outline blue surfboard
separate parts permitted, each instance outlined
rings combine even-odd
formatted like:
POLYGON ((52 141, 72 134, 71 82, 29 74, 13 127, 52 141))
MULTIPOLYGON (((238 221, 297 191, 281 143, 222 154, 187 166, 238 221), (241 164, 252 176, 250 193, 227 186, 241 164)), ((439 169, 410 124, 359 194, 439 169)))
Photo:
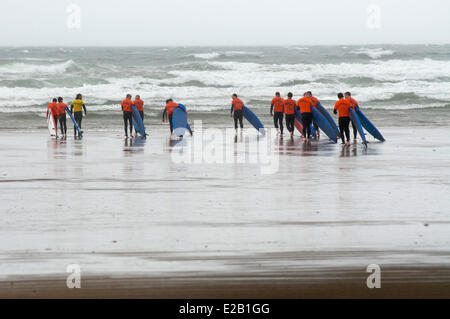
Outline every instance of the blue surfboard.
POLYGON ((335 143, 337 143, 337 137, 328 121, 322 114, 319 110, 314 107, 311 107, 312 114, 314 122, 318 125, 318 127, 335 143))
POLYGON ((180 104, 178 105, 182 107, 175 107, 172 116, 172 122, 174 131, 177 136, 184 136, 186 130, 188 125, 187 120, 187 114, 183 105, 180 104))
POLYGON ((328 121, 336 136, 337 137, 341 136, 340 135, 338 127, 331 115, 321 104, 319 101, 316 106, 317 108, 328 121))
POLYGON ((263 135, 265 135, 264 127, 260 120, 259 119, 249 108, 244 105, 243 108, 243 114, 244 116, 247 120, 251 124, 263 135))
POLYGON ((365 134, 361 125, 361 123, 353 108, 352 109, 350 106, 349 111, 350 118, 356 126, 357 130, 359 133, 363 141, 363 144, 367 144, 365 134))
POLYGON ((385 140, 381 133, 379 131, 369 120, 362 112, 358 106, 356 108, 356 113, 360 121, 362 126, 375 138, 382 142, 386 141, 385 140))
MULTIPOLYGON (((300 123, 302 130, 303 128, 303 124, 301 114, 299 109, 297 108, 295 108, 295 116, 296 120, 300 123)), ((311 131, 311 135, 315 140, 317 137, 317 133, 313 125, 311 123, 310 127, 311 131)), ((301 132, 299 133, 303 134, 303 132, 299 130, 299 128, 298 126, 297 129, 298 130, 301 132)))
POLYGON ((74 126, 80 135, 81 137, 83 133, 83 132, 78 126, 72 114, 68 108, 65 108, 67 114, 68 114, 74 125, 74 126))
POLYGON ((133 104, 131 107, 132 109, 132 121, 133 125, 136 130, 142 137, 146 137, 146 133, 144 124, 140 114, 136 106, 136 105, 133 104))

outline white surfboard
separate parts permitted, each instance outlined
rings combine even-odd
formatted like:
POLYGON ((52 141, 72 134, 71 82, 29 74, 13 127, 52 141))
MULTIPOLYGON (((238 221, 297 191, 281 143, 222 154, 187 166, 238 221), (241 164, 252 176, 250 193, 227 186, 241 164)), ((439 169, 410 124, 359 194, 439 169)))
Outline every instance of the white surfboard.
POLYGON ((51 110, 49 110, 48 115, 49 115, 47 119, 48 127, 49 132, 51 136, 56 136, 56 127, 54 118, 53 113, 51 110))

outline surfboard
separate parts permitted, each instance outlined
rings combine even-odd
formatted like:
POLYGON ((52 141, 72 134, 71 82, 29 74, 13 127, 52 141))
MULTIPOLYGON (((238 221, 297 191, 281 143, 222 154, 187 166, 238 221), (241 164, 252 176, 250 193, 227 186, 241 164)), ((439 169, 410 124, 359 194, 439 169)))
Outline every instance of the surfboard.
POLYGON ((177 136, 184 136, 188 124, 187 121, 187 114, 183 105, 179 104, 183 107, 175 107, 172 116, 172 122, 174 131, 177 136))
POLYGON ((52 110, 49 109, 47 120, 48 128, 51 137, 52 136, 56 136, 57 134, 56 130, 56 126, 52 110))
POLYGON ((350 119, 352 120, 355 125, 356 123, 356 127, 363 141, 364 142, 362 143, 367 145, 365 134, 361 125, 361 123, 353 108, 350 107, 349 110, 350 119))
POLYGON ((74 125, 74 126, 80 135, 81 137, 83 133, 83 132, 78 126, 72 114, 68 108, 65 108, 67 114, 68 114, 74 125))
POLYGON ((265 132, 264 127, 260 120, 259 119, 249 108, 244 105, 243 108, 243 114, 247 121, 255 127, 255 129, 263 135, 265 135, 265 132))
POLYGON ((313 118, 314 121, 323 132, 335 143, 337 143, 337 137, 328 121, 317 108, 313 107, 311 107, 312 114, 313 118))
POLYGON ((316 106, 316 107, 321 113, 328 121, 336 136, 337 137, 341 136, 340 135, 340 133, 338 127, 336 123, 329 112, 322 106, 320 102, 318 102, 316 106))
MULTIPOLYGON (((303 125, 300 111, 297 109, 295 109, 295 118, 294 125, 301 134, 303 134, 303 125)), ((315 129, 313 125, 311 123, 310 129, 311 127, 311 136, 315 139, 317 138, 317 134, 315 129)))
POLYGON ((363 113, 357 105, 356 109, 356 113, 360 121, 362 126, 375 138, 382 142, 386 141, 385 140, 381 133, 379 131, 370 121, 363 113))
POLYGON ((146 133, 144 124, 140 114, 136 106, 136 105, 133 104, 131 107, 132 111, 132 121, 133 125, 136 130, 142 137, 146 137, 147 134, 146 133))

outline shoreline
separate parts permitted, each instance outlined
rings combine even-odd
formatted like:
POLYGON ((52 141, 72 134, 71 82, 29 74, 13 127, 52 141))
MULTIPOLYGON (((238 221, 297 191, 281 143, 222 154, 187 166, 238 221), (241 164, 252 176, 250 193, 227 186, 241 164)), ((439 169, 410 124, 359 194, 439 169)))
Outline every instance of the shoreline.
POLYGON ((285 274, 256 273, 252 274, 204 275, 178 274, 172 278, 170 275, 153 277, 149 276, 93 275, 81 278, 81 288, 68 289, 66 285, 66 276, 27 276, 17 280, 0 281, 0 298, 52 298, 60 299, 83 298, 141 298, 164 299, 231 299, 306 299, 310 298, 333 299, 354 298, 358 299, 377 298, 397 299, 401 298, 424 299, 434 298, 445 299, 450 298, 450 266, 442 266, 420 267, 404 265, 392 267, 382 268, 380 288, 369 289, 366 284, 368 273, 354 268, 340 268, 316 270, 285 274))

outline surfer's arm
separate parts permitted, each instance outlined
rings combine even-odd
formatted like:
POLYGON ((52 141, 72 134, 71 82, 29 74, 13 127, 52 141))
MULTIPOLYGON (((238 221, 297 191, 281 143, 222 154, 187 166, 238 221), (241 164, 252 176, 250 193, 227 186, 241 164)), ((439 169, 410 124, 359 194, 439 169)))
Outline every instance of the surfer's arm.
POLYGON ((273 104, 271 104, 270 113, 272 116, 273 112, 273 104))
POLYGON ((70 111, 71 115, 73 112, 73 104, 71 104, 70 111))
POLYGON ((162 117, 162 121, 164 122, 167 112, 167 111, 168 110, 164 109, 162 117))
POLYGON ((85 116, 86 114, 86 108, 84 103, 82 106, 84 110, 85 116))
POLYGON ((231 106, 230 114, 233 114, 234 106, 232 103, 231 106))

